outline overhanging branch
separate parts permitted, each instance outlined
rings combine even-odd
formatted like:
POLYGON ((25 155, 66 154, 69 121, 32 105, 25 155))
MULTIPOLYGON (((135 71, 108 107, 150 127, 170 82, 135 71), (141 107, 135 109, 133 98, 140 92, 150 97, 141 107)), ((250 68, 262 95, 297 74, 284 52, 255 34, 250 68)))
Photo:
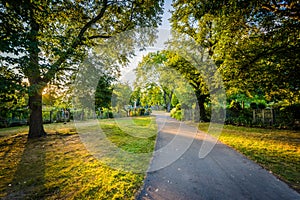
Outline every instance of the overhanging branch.
POLYGON ((280 9, 280 6, 277 4, 272 5, 268 4, 263 4, 262 7, 264 9, 275 14, 288 17, 292 19, 294 19, 300 21, 300 4, 288 5, 283 5, 284 9, 280 9))
POLYGON ((84 37, 83 37, 85 32, 91 27, 91 25, 95 23, 103 17, 107 8, 108 4, 108 1, 106 0, 103 1, 103 6, 100 11, 100 12, 96 17, 92 19, 84 25, 77 36, 73 41, 71 45, 66 51, 66 52, 62 54, 56 62, 52 65, 50 70, 46 73, 43 79, 44 82, 49 82, 58 70, 62 63, 66 61, 66 60, 81 43, 84 37))
POLYGON ((88 39, 98 39, 96 38, 106 39, 110 38, 113 36, 105 35, 96 35, 88 37, 88 39))

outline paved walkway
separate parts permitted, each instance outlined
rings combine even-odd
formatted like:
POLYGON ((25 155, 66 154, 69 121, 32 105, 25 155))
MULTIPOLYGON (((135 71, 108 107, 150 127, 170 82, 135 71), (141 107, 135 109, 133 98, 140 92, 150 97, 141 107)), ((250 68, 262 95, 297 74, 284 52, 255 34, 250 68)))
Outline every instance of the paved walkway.
POLYGON ((172 200, 192 200, 211 199, 232 200, 257 199, 261 200, 270 199, 275 199, 282 200, 286 199, 295 200, 300 200, 300 194, 290 188, 283 182, 261 167, 225 145, 217 143, 211 152, 203 159, 199 159, 199 152, 200 148, 203 143, 203 137, 204 133, 198 133, 188 149, 190 139, 189 135, 194 135, 194 128, 183 124, 163 114, 157 114, 157 121, 158 125, 161 129, 157 137, 156 150, 145 181, 143 189, 137 199, 172 200), (180 146, 178 138, 181 139, 184 144, 180 146), (180 152, 184 152, 182 156, 180 152), (175 163, 171 161, 175 159, 175 163))

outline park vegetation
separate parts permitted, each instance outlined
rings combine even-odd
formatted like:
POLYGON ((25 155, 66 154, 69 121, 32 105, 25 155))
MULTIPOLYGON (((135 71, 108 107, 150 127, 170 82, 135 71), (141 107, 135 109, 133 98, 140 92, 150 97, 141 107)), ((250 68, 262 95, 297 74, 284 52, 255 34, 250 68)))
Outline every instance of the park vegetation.
MULTIPOLYGON (((105 0, 101 1, 43 1, 15 0, 11 1, 3 0, 0 5, 0 13, 1 17, 0 28, 1 41, 0 48, 1 53, 0 57, 1 61, 1 95, 2 93, 1 102, 10 101, 15 99, 14 94, 18 95, 27 94, 28 104, 30 110, 29 123, 29 132, 28 137, 33 138, 47 135, 43 128, 42 109, 42 95, 48 84, 57 84, 61 86, 70 80, 72 73, 77 70, 79 66, 93 46, 100 45, 104 45, 106 40, 122 32, 140 27, 157 27, 160 22, 162 10, 162 1, 109 1, 105 0)), ((134 53, 129 46, 134 44, 127 43, 127 51, 121 51, 112 55, 118 63, 126 63, 128 57, 134 53)), ((103 59, 99 62, 105 62, 103 59)), ((109 70, 118 70, 112 68, 109 70)), ((111 46, 110 48, 117 49, 111 46)))
MULTIPOLYGON (((226 92, 226 102, 221 103, 219 111, 226 109, 225 122, 237 125, 258 126, 275 126, 281 128, 299 128, 300 109, 299 98, 299 70, 300 54, 299 37, 299 3, 295 1, 252 1, 211 1, 207 2, 201 1, 174 1, 171 22, 174 37, 168 42, 168 48, 157 52, 152 52, 145 56, 137 70, 138 82, 151 81, 155 76, 160 78, 155 81, 160 87, 163 95, 169 97, 167 101, 172 102, 174 90, 174 84, 166 88, 166 82, 161 83, 165 73, 175 74, 169 71, 174 70, 190 84, 197 99, 193 106, 179 100, 179 106, 173 105, 172 115, 179 119, 190 118, 184 115, 184 107, 194 108, 200 112, 199 117, 195 114, 194 120, 209 121, 212 113, 217 111, 212 109, 215 103, 212 99, 211 86, 215 88, 224 87, 226 92), (188 54, 177 50, 184 46, 187 38, 198 45, 199 50, 198 57, 205 57, 206 61, 200 60, 196 62, 188 58, 188 54), (209 86, 207 81, 213 78, 217 74, 221 74, 223 86, 213 83, 209 86), (209 76, 201 71, 201 68, 207 71, 207 65, 212 62, 217 69, 209 76), (255 119, 254 115, 263 115, 262 112, 268 112, 273 116, 266 119, 255 119), (273 110, 269 112, 264 109, 273 110)), ((180 82, 179 78, 173 75, 166 78, 171 82, 180 82)))

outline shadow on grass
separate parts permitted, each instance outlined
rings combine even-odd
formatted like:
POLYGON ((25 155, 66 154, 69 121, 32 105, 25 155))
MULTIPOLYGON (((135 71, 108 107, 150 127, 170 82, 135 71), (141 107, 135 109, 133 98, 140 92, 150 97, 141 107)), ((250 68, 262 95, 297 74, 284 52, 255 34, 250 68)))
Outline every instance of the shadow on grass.
POLYGON ((46 150, 45 144, 46 138, 40 138, 38 139, 27 140, 25 144, 23 153, 17 166, 11 183, 8 185, 5 199, 44 199, 43 195, 45 188, 44 186, 45 182, 45 166, 46 150))

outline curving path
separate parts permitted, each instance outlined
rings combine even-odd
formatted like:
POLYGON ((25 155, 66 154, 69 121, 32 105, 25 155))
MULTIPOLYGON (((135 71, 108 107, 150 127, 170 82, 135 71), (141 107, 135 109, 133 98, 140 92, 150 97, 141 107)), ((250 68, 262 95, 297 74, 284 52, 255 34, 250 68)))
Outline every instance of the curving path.
POLYGON ((255 163, 251 161, 244 156, 225 145, 218 142, 210 153, 203 159, 199 159, 199 151, 204 139, 204 133, 199 132, 195 135, 195 128, 179 122, 171 118, 164 114, 156 114, 156 118, 160 131, 157 138, 156 149, 144 183, 143 189, 137 197, 140 200, 206 200, 213 199, 232 200, 236 199, 240 200, 253 199, 266 200, 270 199, 275 200, 300 200, 300 194, 278 179, 273 175, 255 163), (190 140, 191 136, 195 136, 195 139, 190 140))

